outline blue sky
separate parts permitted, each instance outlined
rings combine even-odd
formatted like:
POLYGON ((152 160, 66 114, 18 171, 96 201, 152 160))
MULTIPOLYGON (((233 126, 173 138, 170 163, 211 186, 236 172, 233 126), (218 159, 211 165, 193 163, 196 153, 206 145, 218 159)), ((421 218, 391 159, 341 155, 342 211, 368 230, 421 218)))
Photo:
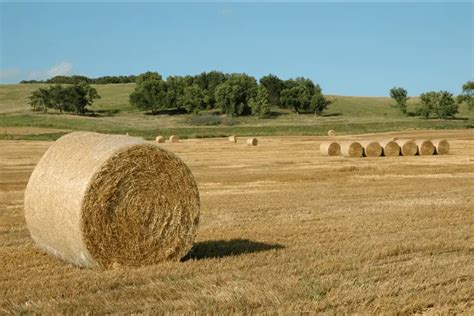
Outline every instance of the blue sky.
POLYGON ((403 86, 412 95, 431 90, 447 90, 458 94, 463 83, 473 78, 473 26, 474 10, 471 2, 457 3, 386 3, 380 2, 360 3, 158 3, 11 3, 1 2, 1 36, 0 83, 13 83, 25 79, 42 79, 61 74, 78 74, 92 76, 137 74, 150 70, 160 72, 163 76, 193 74, 213 70, 228 72, 245 72, 258 78, 271 72, 284 79, 299 76, 307 77, 320 84, 326 94, 384 96, 392 86, 403 86))

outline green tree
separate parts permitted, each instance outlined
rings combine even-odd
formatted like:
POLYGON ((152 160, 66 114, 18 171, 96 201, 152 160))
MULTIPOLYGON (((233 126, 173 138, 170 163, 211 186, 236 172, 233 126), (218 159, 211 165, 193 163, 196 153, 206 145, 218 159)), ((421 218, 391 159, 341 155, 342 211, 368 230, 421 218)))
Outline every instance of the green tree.
POLYGON ((143 82, 151 80, 161 81, 163 80, 161 75, 160 74, 156 72, 152 72, 148 71, 148 72, 143 73, 138 76, 137 76, 135 81, 138 86, 142 84, 143 82))
POLYGON ((142 82, 136 86, 135 90, 131 94, 129 99, 131 104, 142 110, 151 110, 153 116, 158 110, 167 108, 168 106, 167 102, 168 98, 167 93, 166 84, 163 80, 149 79, 142 82))
POLYGON ((265 76, 264 76, 259 80, 260 84, 264 86, 267 89, 269 97, 268 96, 269 102, 273 105, 280 106, 280 95, 282 90, 285 89, 285 85, 284 81, 274 75, 270 74, 265 76))
POLYGON ((404 89, 400 87, 393 87, 390 91, 390 95, 397 103, 397 105, 401 112, 406 115, 407 113, 407 102, 409 98, 408 96, 407 98, 407 91, 404 89))
POLYGON ((65 102, 70 105, 66 110, 72 110, 71 107, 73 108, 76 114, 84 114, 87 106, 92 105, 95 100, 100 98, 100 96, 97 92, 97 90, 85 82, 80 82, 80 83, 69 86, 65 88, 65 91, 62 97, 66 99, 65 102))
POLYGON ((438 92, 432 91, 420 94, 421 105, 417 112, 420 115, 426 118, 432 116, 444 119, 450 117, 454 117, 457 112, 458 114, 458 105, 455 101, 452 94, 446 91, 440 91, 438 92))
POLYGON ((292 109, 298 114, 302 111, 306 111, 309 110, 311 101, 311 94, 308 88, 304 85, 299 84, 291 88, 285 88, 281 93, 280 101, 283 106, 287 108, 292 109))
POLYGON ((204 96, 203 91, 196 83, 192 85, 184 88, 183 94, 180 101, 181 105, 188 111, 186 112, 192 112, 197 113, 206 107, 204 100, 204 96))
POLYGON ((29 103, 31 106, 33 111, 43 111, 45 114, 50 106, 51 108, 51 101, 49 91, 49 89, 45 88, 39 88, 39 89, 32 92, 31 96, 29 96, 29 103))
POLYGON ((459 104, 464 103, 467 105, 470 110, 474 110, 474 81, 468 81, 462 86, 463 90, 462 94, 457 97, 457 100, 459 104))
POLYGON ((270 113, 271 107, 269 101, 269 94, 267 89, 262 85, 261 84, 258 88, 256 96, 251 99, 250 101, 250 105, 252 112, 252 114, 257 116, 260 117, 266 117, 270 113))
POLYGON ((322 93, 322 91, 319 85, 316 85, 314 89, 313 96, 311 97, 310 106, 310 110, 316 114, 317 115, 321 115, 326 108, 331 104, 331 101, 327 100, 322 93))
POLYGON ((251 115, 251 109, 249 103, 252 98, 256 96, 258 88, 255 78, 244 74, 233 74, 228 76, 227 81, 217 86, 215 93, 216 106, 220 108, 222 112, 233 116, 246 115, 251 115))

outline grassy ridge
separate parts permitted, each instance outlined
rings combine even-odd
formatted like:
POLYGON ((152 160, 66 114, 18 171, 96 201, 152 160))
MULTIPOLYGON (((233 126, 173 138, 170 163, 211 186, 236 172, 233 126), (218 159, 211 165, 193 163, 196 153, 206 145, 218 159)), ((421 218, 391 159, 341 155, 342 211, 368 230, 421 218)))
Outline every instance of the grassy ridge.
MULTIPOLYGON (((340 133, 362 133, 410 129, 474 128, 474 112, 469 112, 465 106, 460 107, 459 119, 451 120, 427 120, 415 117, 405 117, 394 107, 392 99, 384 97, 362 97, 328 96, 333 102, 323 116, 317 117, 311 114, 298 115, 286 110, 275 109, 274 118, 268 119, 260 119, 253 117, 241 117, 234 119, 234 126, 194 126, 191 122, 192 115, 160 115, 152 116, 139 111, 131 106, 128 101, 128 96, 134 88, 134 84, 95 85, 101 97, 90 109, 96 112, 94 116, 60 115, 56 113, 45 114, 31 112, 28 103, 28 97, 36 88, 47 85, 35 84, 31 85, 0 85, 0 127, 34 127, 92 131, 108 133, 126 133, 151 139, 158 135, 168 136, 172 134, 177 134, 184 138, 218 137, 236 133, 243 136, 286 135, 325 135, 328 129, 334 129, 340 133)), ((0 128, 0 138, 33 139, 43 138, 54 139, 61 136, 61 133, 48 133, 40 137, 35 134, 21 135, 2 133, 0 128)), ((409 104, 409 111, 414 111, 418 98, 411 98, 409 104)))

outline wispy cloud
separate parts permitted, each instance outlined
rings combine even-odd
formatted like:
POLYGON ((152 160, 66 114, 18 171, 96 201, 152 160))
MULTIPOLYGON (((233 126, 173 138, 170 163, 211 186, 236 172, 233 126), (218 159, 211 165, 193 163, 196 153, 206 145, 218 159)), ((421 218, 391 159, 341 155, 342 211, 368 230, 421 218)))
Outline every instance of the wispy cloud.
POLYGON ((223 8, 221 9, 220 9, 218 13, 219 13, 220 16, 225 17, 229 17, 233 15, 234 14, 234 10, 229 8, 223 8))
POLYGON ((12 68, 8 69, 0 69, 0 81, 13 81, 19 79, 21 75, 21 73, 20 69, 12 68))
POLYGON ((72 71, 73 67, 71 63, 64 61, 63 61, 47 69, 30 71, 28 74, 28 79, 31 80, 37 80, 48 79, 55 76, 66 75, 70 75, 72 71))

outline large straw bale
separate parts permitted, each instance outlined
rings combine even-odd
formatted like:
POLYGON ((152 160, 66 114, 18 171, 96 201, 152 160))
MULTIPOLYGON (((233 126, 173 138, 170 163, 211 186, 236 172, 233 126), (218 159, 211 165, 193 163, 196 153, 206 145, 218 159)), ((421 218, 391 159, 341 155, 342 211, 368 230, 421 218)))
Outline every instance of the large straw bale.
POLYGON ((340 156, 341 152, 341 148, 340 146, 337 142, 333 142, 330 141, 326 142, 322 142, 320 145, 320 151, 321 155, 326 156, 340 156))
POLYGON ((434 139, 436 140, 432 140, 432 142, 435 147, 435 153, 439 155, 449 154, 450 149, 450 145, 448 141, 444 139, 434 139))
POLYGON ((364 150, 364 156, 367 157, 380 157, 382 154, 383 150, 379 142, 370 140, 365 140, 360 142, 364 150))
POLYGON ((397 143, 400 147, 400 152, 402 156, 414 156, 416 155, 418 151, 418 147, 416 143, 412 140, 406 139, 399 139, 395 141, 397 142, 397 143))
POLYGON ((435 147, 433 144, 430 140, 417 140, 416 143, 418 147, 418 154, 421 155, 433 155, 435 152, 435 147))
POLYGON ((157 146, 138 139, 121 135, 108 135, 86 132, 75 132, 62 137, 49 148, 33 171, 26 189, 24 202, 26 223, 32 237, 39 247, 47 252, 79 266, 90 267, 140 266, 168 260, 179 260, 189 251, 194 240, 199 219, 199 193, 194 177, 184 162, 173 154, 157 146))
POLYGON ((389 140, 384 140, 380 142, 380 144, 382 147, 384 156, 400 156, 400 147, 396 141, 391 139, 389 140))
POLYGON ((362 157, 364 152, 364 150, 362 146, 359 142, 353 141, 345 141, 340 144, 341 148, 341 154, 346 157, 362 157))
POLYGON ((247 145, 250 146, 256 146, 258 145, 258 141, 257 138, 248 138, 247 141, 247 145))

